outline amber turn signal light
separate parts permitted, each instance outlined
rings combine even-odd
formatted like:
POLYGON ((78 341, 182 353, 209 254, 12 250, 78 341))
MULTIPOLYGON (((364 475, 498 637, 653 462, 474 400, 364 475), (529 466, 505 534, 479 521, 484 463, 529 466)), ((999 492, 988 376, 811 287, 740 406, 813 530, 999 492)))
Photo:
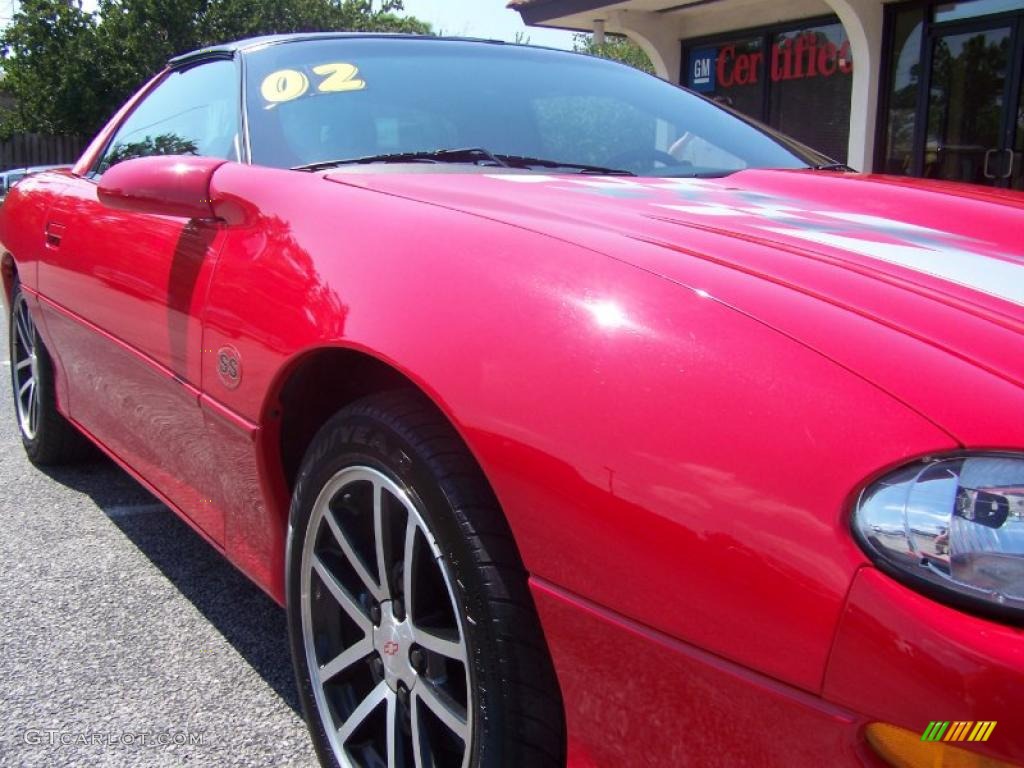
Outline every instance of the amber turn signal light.
POLYGON ((876 723, 868 724, 866 731, 866 737, 873 750, 887 763, 894 768, 1016 768, 1012 764, 954 746, 948 742, 923 740, 922 734, 885 723, 876 723))

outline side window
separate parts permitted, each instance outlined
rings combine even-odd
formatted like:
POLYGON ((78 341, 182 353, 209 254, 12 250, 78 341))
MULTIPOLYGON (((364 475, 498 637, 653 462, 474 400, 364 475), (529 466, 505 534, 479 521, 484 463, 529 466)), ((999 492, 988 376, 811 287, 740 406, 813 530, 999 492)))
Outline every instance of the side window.
POLYGON ((120 127, 101 158, 96 170, 100 174, 113 165, 128 159, 154 155, 189 154, 238 160, 240 139, 239 121, 240 101, 240 86, 238 70, 232 61, 218 60, 168 74, 130 114, 120 127))

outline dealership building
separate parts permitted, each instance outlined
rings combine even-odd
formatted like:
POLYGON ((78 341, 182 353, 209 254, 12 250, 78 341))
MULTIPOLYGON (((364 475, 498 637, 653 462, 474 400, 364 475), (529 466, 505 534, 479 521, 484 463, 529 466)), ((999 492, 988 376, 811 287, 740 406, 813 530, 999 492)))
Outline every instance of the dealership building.
POLYGON ((592 32, 600 39, 605 34, 625 34, 646 50, 659 76, 677 82, 766 123, 859 170, 968 182, 1024 190, 1024 0, 914 0, 905 3, 876 0, 585 0, 514 0, 512 4, 527 24, 592 32))

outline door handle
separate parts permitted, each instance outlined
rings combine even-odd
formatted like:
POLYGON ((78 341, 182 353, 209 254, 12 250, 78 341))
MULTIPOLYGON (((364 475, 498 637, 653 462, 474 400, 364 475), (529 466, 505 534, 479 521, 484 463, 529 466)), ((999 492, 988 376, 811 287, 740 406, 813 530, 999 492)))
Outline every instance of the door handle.
POLYGON ((48 221, 45 227, 45 237, 46 245, 53 248, 59 247, 66 229, 66 225, 53 221, 48 221))
POLYGON ((1009 179, 1013 176, 1016 160, 1016 152, 1011 148, 1003 150, 1009 154, 1008 171, 1000 178, 1005 179, 1009 179))
POLYGON ((984 157, 983 176, 987 179, 993 180, 998 177, 994 174, 990 173, 989 169, 991 157, 1001 151, 994 148, 986 151, 984 157))

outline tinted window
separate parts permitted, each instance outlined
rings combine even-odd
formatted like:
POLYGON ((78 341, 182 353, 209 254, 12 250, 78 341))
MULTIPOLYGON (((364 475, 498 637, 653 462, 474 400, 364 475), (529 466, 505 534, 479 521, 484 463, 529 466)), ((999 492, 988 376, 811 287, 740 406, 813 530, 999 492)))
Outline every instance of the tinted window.
POLYGON ((762 37, 728 41, 712 46, 703 46, 690 51, 687 85, 719 102, 757 119, 762 119, 764 110, 762 100, 765 64, 762 37))
POLYGON ((1018 190, 1024 190, 1024 78, 1022 78, 1018 105, 1016 143, 1015 150, 1011 164, 1011 187, 1018 190))
POLYGON ((199 65, 190 69, 170 73, 132 112, 118 130, 99 163, 98 173, 122 160, 151 155, 182 154, 239 159, 239 88, 237 68, 232 61, 220 60, 199 65))
POLYGON ((652 175, 680 176, 722 173, 749 167, 795 168, 808 165, 808 155, 784 140, 756 128, 715 105, 650 75, 604 60, 563 52, 504 45, 428 40, 337 39, 274 45, 248 54, 246 95, 254 163, 280 167, 401 152, 480 147, 490 152, 625 169, 652 175), (727 159, 726 166, 698 166, 697 159, 727 159))
POLYGON ((836 23, 778 34, 773 40, 769 108, 769 121, 772 126, 834 158, 846 160, 848 149, 853 63, 848 39, 841 24, 836 23))
POLYGON ((748 37, 690 44, 686 48, 684 82, 695 90, 746 115, 765 121, 773 128, 832 158, 845 160, 848 150, 850 106, 853 66, 850 43, 842 25, 837 22, 808 27, 800 26, 784 30, 768 29, 748 37))
POLYGON ((924 177, 984 183, 1005 171, 990 165, 992 150, 1000 146, 1002 139, 1006 79, 1010 76, 1012 29, 1007 26, 990 30, 947 34, 937 38, 933 49, 931 87, 928 94, 927 144, 925 148, 924 177))
POLYGON ((1021 6, 1020 0, 969 0, 938 5, 935 9, 935 19, 937 23, 971 18, 991 14, 1020 10, 1021 6))
POLYGON ((924 8, 907 8, 896 11, 893 27, 893 44, 889 54, 888 110, 885 140, 885 158, 882 173, 907 175, 912 172, 914 137, 921 65, 920 61, 921 41, 924 19, 924 8))

